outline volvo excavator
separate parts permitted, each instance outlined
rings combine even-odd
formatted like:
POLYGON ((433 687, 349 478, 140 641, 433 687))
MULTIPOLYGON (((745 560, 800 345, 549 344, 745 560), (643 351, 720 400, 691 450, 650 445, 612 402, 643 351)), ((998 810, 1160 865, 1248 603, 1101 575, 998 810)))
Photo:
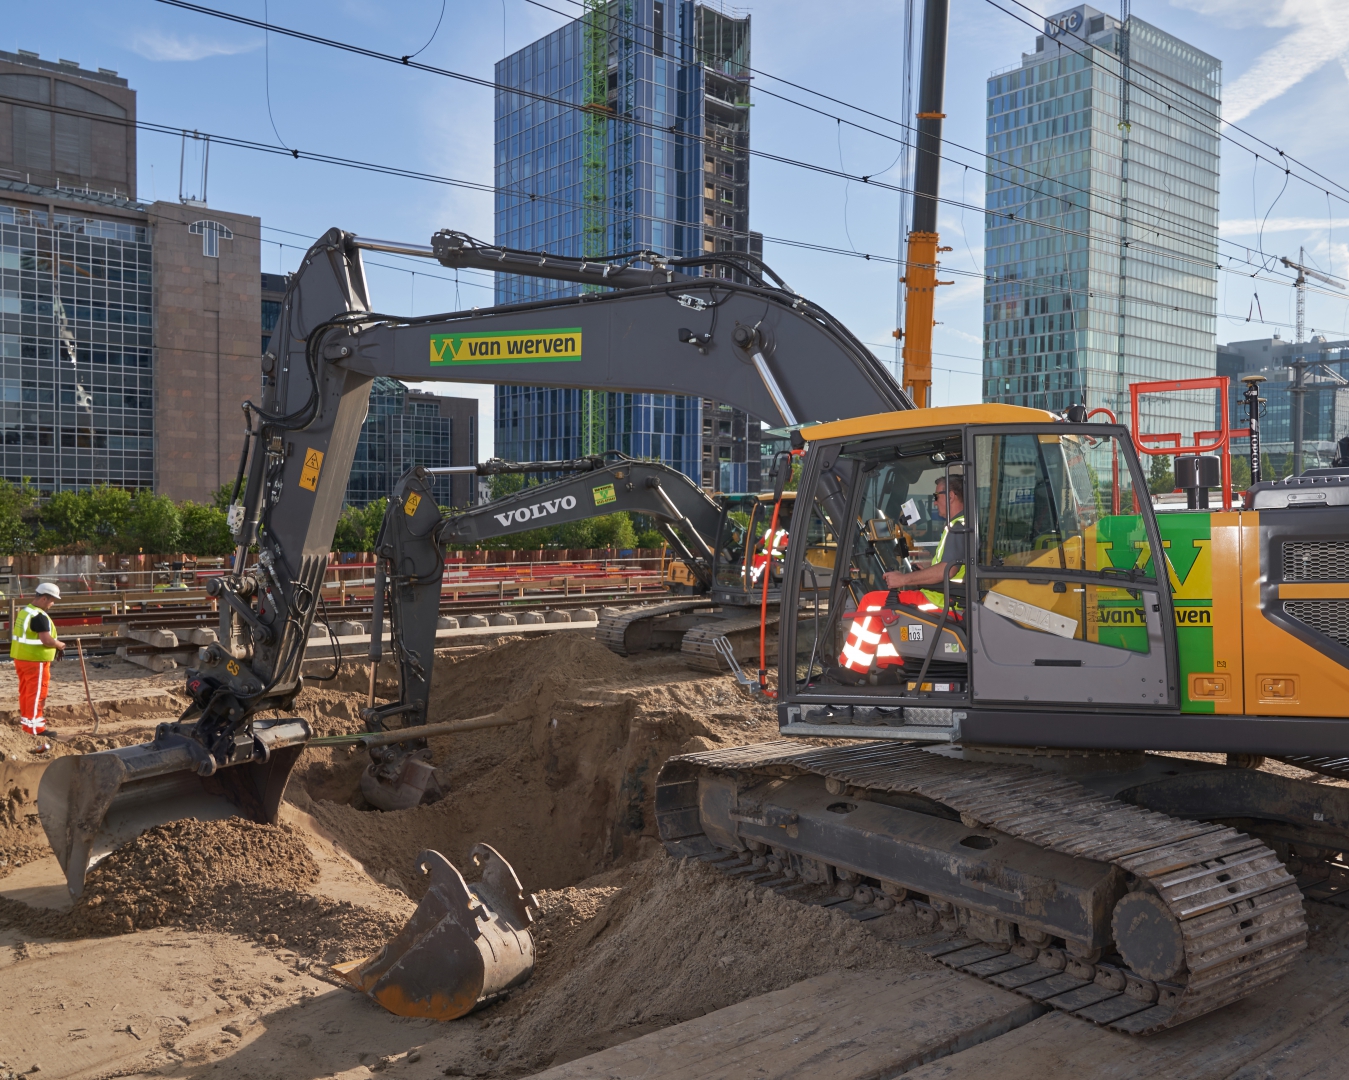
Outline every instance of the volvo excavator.
MULTIPOLYGON (((755 693, 775 696, 782 741, 671 758, 654 792, 659 832, 670 852, 865 919, 904 904, 943 938, 929 950, 943 962, 1086 1020, 1134 1033, 1157 1032, 1227 1004, 1284 974, 1307 942, 1303 895, 1335 901, 1349 844, 1349 791, 1256 769, 1262 754, 1337 776, 1349 759, 1349 615, 1349 474, 1308 475, 1253 485, 1243 510, 1155 513, 1129 432, 1121 426, 1003 404, 916 410, 882 366, 835 320, 742 255, 733 261, 744 282, 695 275, 721 258, 590 262, 482 246, 457 233, 438 233, 428 251, 332 231, 310 250, 288 291, 273 353, 263 358, 263 403, 250 407, 247 498, 236 518, 240 557, 219 588, 223 632, 187 679, 194 707, 147 743, 54 762, 39 788, 39 813, 75 893, 88 867, 133 830, 186 813, 274 820, 288 770, 310 737, 303 720, 259 718, 288 711, 301 688, 300 665, 371 379, 376 375, 708 395, 792 429, 801 474, 782 569, 776 687, 744 677, 755 693), (441 261, 611 286, 610 292, 410 320, 371 312, 360 252, 372 249, 431 255, 441 261), (955 533, 965 560, 945 567, 937 602, 913 606, 886 585, 886 573, 924 561, 955 533), (960 521, 936 519, 937 484, 964 495, 960 521)), ((457 1016, 529 974, 528 901, 505 861, 482 845, 483 882, 470 886, 435 852, 418 860, 435 885, 403 934, 348 976, 379 1000, 410 1015, 457 1016)), ((368 712, 378 784, 395 785, 400 764, 424 751, 425 708, 368 712)), ((392 537, 390 596, 427 586, 439 567, 400 560, 392 537)), ((399 496, 410 535, 420 526, 410 483, 399 496)))
MULTIPOLYGON (((789 529, 794 492, 785 494, 773 538, 767 536, 774 501, 764 494, 710 495, 681 472, 663 464, 612 452, 574 460, 522 463, 493 460, 473 465, 430 468, 414 467, 396 484, 375 549, 383 560, 394 558, 419 566, 418 581, 425 577, 425 590, 414 595, 428 608, 420 623, 433 631, 445 550, 452 547, 478 544, 544 526, 567 524, 615 512, 637 513, 650 517, 683 571, 679 597, 655 604, 601 612, 596 638, 622 656, 654 649, 680 650, 689 667, 714 672, 726 670, 727 660, 719 650, 729 649, 737 662, 757 658, 764 587, 772 616, 767 630, 775 639, 782 545, 789 529), (482 476, 516 473, 570 474, 464 510, 440 513, 433 495, 436 474, 467 472, 482 476)), ((419 655, 432 646, 430 638, 415 650, 419 655)), ((402 605, 413 604, 413 593, 399 598, 402 605)))
MULTIPOLYGON (((313 735, 303 718, 287 717, 301 688, 305 645, 321 604, 321 587, 373 378, 530 385, 711 397, 776 424, 788 426, 910 406, 890 374, 840 322, 781 282, 757 257, 728 252, 675 260, 643 250, 605 260, 574 259, 484 245, 457 231, 437 233, 428 247, 364 239, 334 228, 309 249, 290 281, 270 350, 261 359, 261 400, 245 403, 246 429, 229 521, 237 544, 233 572, 211 582, 220 613, 219 638, 187 673, 191 705, 178 721, 160 725, 152 742, 53 761, 39 786, 38 813, 74 896, 80 895, 87 870, 125 841, 156 824, 182 817, 276 820, 289 772, 313 735), (379 314, 371 303, 362 261, 364 250, 433 258, 448 267, 531 274, 584 287, 579 296, 418 318, 379 314)), ((482 879, 471 885, 440 853, 425 851, 416 861, 430 888, 406 929, 379 955, 344 972, 352 982, 400 1015, 452 1017, 505 993, 532 969, 529 901, 508 862, 484 844, 473 851, 482 879)), ((426 756, 425 724, 445 539, 471 534, 475 515, 442 521, 424 474, 415 469, 401 480, 379 541, 380 599, 388 594, 392 643, 401 676, 399 699, 366 709, 371 763, 362 785, 374 805, 396 807, 418 794, 417 773, 426 756)), ((758 566, 750 544, 725 544, 689 515, 708 511, 646 462, 613 465, 613 503, 593 490, 585 515, 623 507, 640 477, 644 497, 673 496, 664 516, 682 535, 716 605, 757 591, 765 606, 782 561, 776 543, 758 566)), ((649 610, 622 630, 621 648, 635 647, 629 634, 686 634, 698 624, 670 627, 672 611, 649 610)), ((714 638, 742 631, 729 620, 714 638)), ((756 538, 752 513, 743 536, 756 538)))

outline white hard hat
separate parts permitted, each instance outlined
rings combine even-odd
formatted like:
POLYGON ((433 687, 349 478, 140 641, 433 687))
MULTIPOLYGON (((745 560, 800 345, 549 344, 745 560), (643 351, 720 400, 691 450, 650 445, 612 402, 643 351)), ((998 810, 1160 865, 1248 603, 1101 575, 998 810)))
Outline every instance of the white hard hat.
POLYGON ((59 587, 55 584, 50 582, 43 582, 36 587, 35 593, 38 595, 47 595, 59 600, 61 595, 59 587))

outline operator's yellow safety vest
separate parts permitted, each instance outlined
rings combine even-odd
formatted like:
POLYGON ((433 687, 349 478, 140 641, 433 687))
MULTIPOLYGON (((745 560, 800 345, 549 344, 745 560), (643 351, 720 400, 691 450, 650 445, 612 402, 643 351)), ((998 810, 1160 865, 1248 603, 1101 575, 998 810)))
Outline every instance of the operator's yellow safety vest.
MULTIPOLYGON (((948 537, 953 526, 964 525, 964 516, 961 514, 950 520, 945 527, 935 550, 932 562, 934 565, 944 562, 944 553, 948 537)), ((923 589, 924 594, 940 611, 944 600, 944 591, 923 589)), ((963 584, 965 577, 965 565, 962 563, 950 579, 951 584, 963 584)), ((959 598, 953 597, 953 607, 957 606, 956 602, 959 598)))
POLYGON ((26 605, 18 614, 15 621, 15 626, 11 628, 11 638, 10 655, 12 659, 47 662, 54 660, 57 649, 44 645, 36 633, 30 630, 30 624, 33 617, 39 614, 49 614, 32 605, 26 605))

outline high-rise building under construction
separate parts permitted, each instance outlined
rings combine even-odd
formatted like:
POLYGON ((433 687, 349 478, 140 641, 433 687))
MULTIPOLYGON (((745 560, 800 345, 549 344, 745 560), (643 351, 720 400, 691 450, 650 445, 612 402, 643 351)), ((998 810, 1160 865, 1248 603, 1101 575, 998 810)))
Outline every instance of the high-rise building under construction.
MULTIPOLYGON (((585 14, 498 62, 495 122, 495 241, 502 245, 574 256, 603 256, 649 249, 673 257, 720 251, 761 252, 761 241, 748 229, 750 19, 702 3, 654 0, 587 0, 585 14)), ((496 454, 521 460, 552 460, 612 449, 664 461, 710 488, 729 491, 758 490, 760 478, 759 422, 714 401, 677 395, 609 393, 530 387, 497 387, 495 397, 496 454)), ((496 301, 512 303, 573 294, 579 287, 515 275, 497 274, 496 301)))
MULTIPOLYGON (((1214 375, 1221 62, 1134 16, 1122 22, 1083 4, 1046 18, 1044 32, 1016 66, 994 73, 987 82, 986 283, 984 293, 984 399, 1058 410, 1077 402, 1127 411, 1130 382, 1214 375)), ((1162 398, 1147 416, 1146 430, 1191 433, 1212 427, 1213 394, 1162 398)))

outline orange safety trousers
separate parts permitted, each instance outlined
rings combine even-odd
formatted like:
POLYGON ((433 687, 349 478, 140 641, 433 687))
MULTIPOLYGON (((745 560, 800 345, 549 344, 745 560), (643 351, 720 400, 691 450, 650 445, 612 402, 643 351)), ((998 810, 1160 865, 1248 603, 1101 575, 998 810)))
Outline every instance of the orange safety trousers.
POLYGON ((42 734, 46 729, 43 713, 50 682, 50 662, 13 659, 19 682, 19 708, 22 728, 30 734, 42 734))

